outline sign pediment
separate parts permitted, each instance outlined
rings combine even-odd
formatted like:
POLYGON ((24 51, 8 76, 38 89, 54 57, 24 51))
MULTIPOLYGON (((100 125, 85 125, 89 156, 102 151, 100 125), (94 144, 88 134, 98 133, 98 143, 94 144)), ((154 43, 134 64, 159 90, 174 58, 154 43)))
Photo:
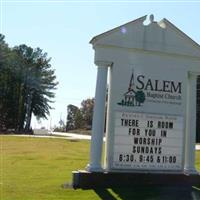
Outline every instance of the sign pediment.
POLYGON ((142 17, 106 32, 96 36, 89 43, 93 44, 94 48, 100 46, 122 48, 143 50, 146 51, 158 51, 158 52, 174 54, 191 56, 196 57, 200 57, 200 46, 188 36, 180 30, 174 25, 165 18, 158 22, 153 21, 153 17, 148 25, 144 25, 145 19, 146 21, 147 16, 142 17))

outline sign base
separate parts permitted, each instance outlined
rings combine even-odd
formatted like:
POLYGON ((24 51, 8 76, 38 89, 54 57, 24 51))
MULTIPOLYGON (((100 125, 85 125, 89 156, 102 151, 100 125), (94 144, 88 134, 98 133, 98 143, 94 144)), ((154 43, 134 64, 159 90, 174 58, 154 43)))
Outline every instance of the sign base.
POLYGON ((189 187, 197 185, 200 185, 200 174, 193 175, 181 174, 162 174, 154 173, 156 174, 148 173, 130 173, 126 172, 122 173, 114 172, 98 172, 78 171, 74 171, 72 172, 73 176, 73 188, 76 189, 80 188, 83 189, 102 188, 121 187, 125 187, 148 186, 155 186, 178 187, 182 188, 189 187))

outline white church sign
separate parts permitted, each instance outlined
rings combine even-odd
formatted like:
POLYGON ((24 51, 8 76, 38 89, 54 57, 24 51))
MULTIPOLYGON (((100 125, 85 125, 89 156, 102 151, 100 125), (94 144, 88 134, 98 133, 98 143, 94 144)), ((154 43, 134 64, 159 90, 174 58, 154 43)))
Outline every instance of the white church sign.
POLYGON ((200 46, 166 19, 156 23, 151 15, 149 25, 142 24, 146 20, 146 16, 140 18, 95 37, 91 41, 95 51, 95 63, 98 67, 92 135, 91 146, 90 163, 87 170, 91 172, 102 171, 113 172, 117 171, 138 172, 136 171, 149 172, 161 171, 166 173, 173 171, 179 173, 197 173, 194 166, 195 156, 195 138, 196 130, 195 126, 196 120, 196 77, 200 72, 200 46), (105 118, 105 104, 107 85, 107 76, 109 68, 107 115, 106 140, 105 162, 102 164, 102 153, 103 135, 105 118))
POLYGON ((165 170, 181 170, 183 165, 184 127, 184 106, 183 97, 184 93, 183 89, 185 81, 185 77, 180 71, 179 76, 176 76, 171 75, 170 70, 162 69, 163 68, 158 66, 156 67, 149 67, 149 70, 144 70, 140 67, 129 72, 130 78, 121 79, 121 82, 128 83, 121 92, 120 90, 118 100, 114 114, 114 119, 113 156, 110 157, 112 160, 110 164, 112 169, 143 169, 154 170, 158 169, 165 170), (166 75, 163 78, 162 74, 165 70, 166 75), (173 108, 169 113, 169 107, 173 107, 173 108), (145 112, 148 107, 149 111, 145 112))

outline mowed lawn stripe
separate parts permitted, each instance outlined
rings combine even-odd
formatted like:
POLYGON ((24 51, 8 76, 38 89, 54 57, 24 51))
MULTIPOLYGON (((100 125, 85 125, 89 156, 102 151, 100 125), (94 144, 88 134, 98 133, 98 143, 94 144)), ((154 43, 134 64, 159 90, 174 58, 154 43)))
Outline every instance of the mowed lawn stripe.
MULTIPOLYGON (((65 187, 71 182, 72 176, 72 171, 85 168, 89 161, 89 149, 90 141, 80 141, 57 139, 16 137, 0 136, 2 148, 1 157, 1 169, 2 171, 0 179, 2 184, 0 185, 1 189, 1 199, 6 200, 67 200, 65 199, 73 200, 77 199, 98 200, 104 197, 113 199, 107 194, 111 194, 116 199, 122 199, 113 190, 109 189, 99 194, 93 190, 75 190, 65 187)), ((200 169, 200 151, 196 151, 196 165, 199 171, 200 169)), ((131 190, 126 189, 125 195, 130 195, 131 199, 133 196, 131 190)), ((152 191, 146 191, 146 194, 153 196, 152 191)), ((145 193, 142 194, 144 197, 145 193)))

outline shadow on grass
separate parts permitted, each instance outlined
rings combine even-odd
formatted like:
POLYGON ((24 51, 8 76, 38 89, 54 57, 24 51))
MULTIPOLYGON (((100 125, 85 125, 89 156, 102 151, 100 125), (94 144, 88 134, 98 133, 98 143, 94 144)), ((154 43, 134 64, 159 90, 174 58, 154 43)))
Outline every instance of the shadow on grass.
POLYGON ((113 195, 109 190, 105 188, 106 189, 94 189, 95 193, 103 200, 116 200, 116 199, 113 195))
POLYGON ((200 200, 200 189, 196 188, 177 188, 149 187, 138 187, 136 188, 122 188, 98 189, 94 189, 94 190, 99 197, 103 200, 120 200, 118 199, 127 200, 200 200))

